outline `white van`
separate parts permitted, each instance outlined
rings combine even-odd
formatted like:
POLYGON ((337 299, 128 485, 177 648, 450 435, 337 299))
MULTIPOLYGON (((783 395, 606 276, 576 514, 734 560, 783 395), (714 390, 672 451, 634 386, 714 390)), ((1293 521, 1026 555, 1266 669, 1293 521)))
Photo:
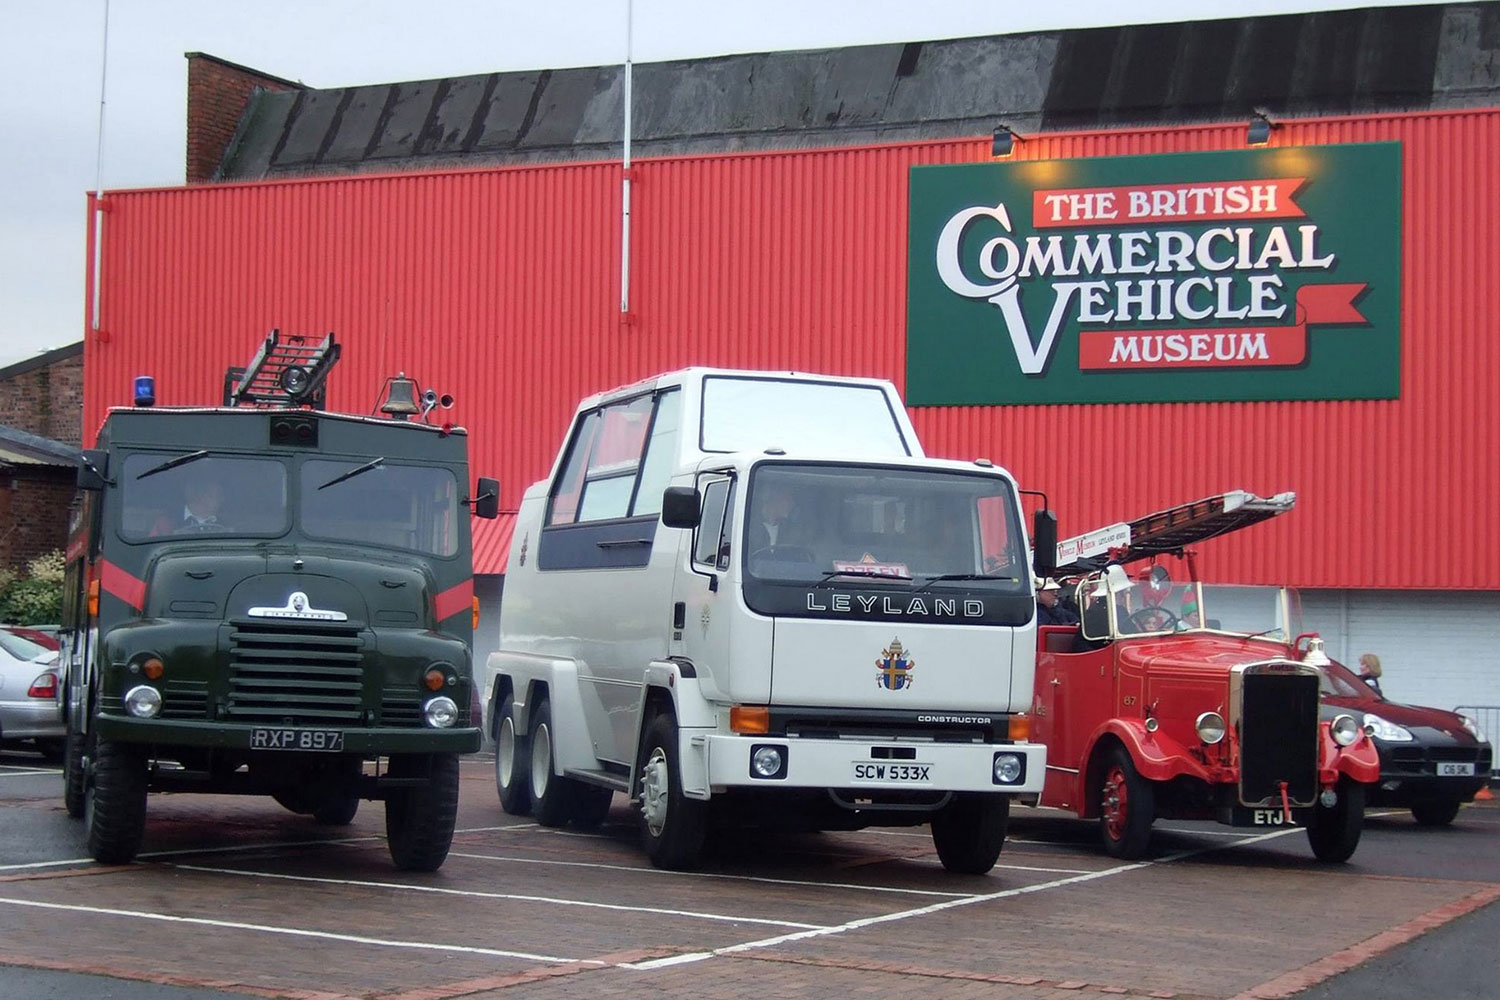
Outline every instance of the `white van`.
MULTIPOLYGON (((1035 598, 1017 489, 1010 475, 987 462, 926 459, 893 385, 881 380, 694 368, 590 397, 580 405, 550 477, 527 490, 516 526, 502 602, 500 650, 489 656, 486 687, 500 801, 509 814, 531 813, 543 825, 601 823, 615 791, 639 801, 646 852, 662 868, 694 867, 715 826, 770 823, 820 829, 931 823, 938 855, 949 870, 982 874, 992 867, 1002 847, 1011 797, 1039 793, 1045 774, 1045 749, 1026 740, 1035 658, 1035 598)), ((1055 552, 1055 523, 1041 511, 1037 551, 1055 552)))

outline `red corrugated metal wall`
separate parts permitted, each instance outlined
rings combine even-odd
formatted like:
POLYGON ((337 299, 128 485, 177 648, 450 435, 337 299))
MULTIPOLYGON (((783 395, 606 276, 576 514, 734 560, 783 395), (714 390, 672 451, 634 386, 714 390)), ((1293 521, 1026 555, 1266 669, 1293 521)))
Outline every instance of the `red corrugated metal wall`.
MULTIPOLYGON (((686 364, 799 369, 904 378, 907 169, 914 164, 983 160, 989 140, 638 161, 633 192, 632 322, 619 320, 619 164, 584 164, 109 193, 103 237, 101 334, 86 337, 86 426, 96 427, 105 406, 128 403, 131 375, 156 373, 164 404, 216 402, 225 366, 245 363, 270 328, 319 335, 333 329, 347 346, 329 388, 333 408, 370 411, 383 377, 401 368, 459 400, 451 416, 472 430, 474 470, 502 477, 503 506, 514 507, 524 486, 547 472, 575 401, 585 394, 686 364)), ((1299 492, 1296 513, 1205 548, 1204 565, 1219 578, 1318 587, 1496 589, 1500 536, 1488 499, 1500 475, 1500 342, 1492 315, 1500 274, 1500 109, 1283 123, 1275 145, 1400 140, 1404 150, 1402 399, 1389 401, 922 408, 913 417, 931 455, 991 458, 1050 495, 1066 535, 1228 488, 1299 492)), ((1039 136, 1018 146, 1025 159, 1232 148, 1244 142, 1243 123, 1222 126, 1039 136)))

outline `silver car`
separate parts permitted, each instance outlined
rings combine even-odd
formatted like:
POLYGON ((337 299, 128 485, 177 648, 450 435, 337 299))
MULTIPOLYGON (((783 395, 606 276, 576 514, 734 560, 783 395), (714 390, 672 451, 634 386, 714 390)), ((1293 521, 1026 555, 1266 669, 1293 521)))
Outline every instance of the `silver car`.
POLYGON ((0 744, 8 748, 25 740, 51 760, 61 759, 65 732, 61 710, 58 653, 38 643, 0 628, 0 744))

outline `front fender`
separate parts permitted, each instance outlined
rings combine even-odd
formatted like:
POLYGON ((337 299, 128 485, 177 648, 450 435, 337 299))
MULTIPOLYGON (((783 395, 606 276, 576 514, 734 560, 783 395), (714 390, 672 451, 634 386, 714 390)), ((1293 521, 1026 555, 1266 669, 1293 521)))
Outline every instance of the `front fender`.
POLYGON ((1103 723, 1091 736, 1085 759, 1091 760, 1100 741, 1107 736, 1114 736, 1126 747, 1138 772, 1145 778, 1152 781, 1166 781, 1185 775, 1207 782, 1212 781, 1207 770, 1192 757, 1185 746, 1160 731, 1148 733, 1143 719, 1129 718, 1112 718, 1103 723))
POLYGON ((1378 753, 1371 739, 1362 733, 1357 741, 1348 747, 1341 747, 1332 739, 1330 723, 1324 721, 1320 726, 1320 760, 1319 777, 1325 787, 1335 785, 1340 776, 1346 776, 1354 781, 1367 784, 1378 782, 1380 770, 1378 753))

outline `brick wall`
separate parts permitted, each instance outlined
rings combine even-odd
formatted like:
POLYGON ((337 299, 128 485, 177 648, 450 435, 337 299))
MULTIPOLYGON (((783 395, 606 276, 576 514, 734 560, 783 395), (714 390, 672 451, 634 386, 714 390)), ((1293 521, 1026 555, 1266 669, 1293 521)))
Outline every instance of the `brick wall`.
POLYGON ((189 52, 188 59, 186 181, 191 184, 213 180, 224 154, 236 131, 239 121, 256 89, 281 90, 299 89, 300 85, 201 53, 189 52))
POLYGON ((0 567, 23 573, 31 560, 54 550, 66 548, 70 508, 76 493, 73 470, 27 469, 16 467, 0 473, 0 567))
POLYGON ((41 366, 15 365, 10 368, 29 369, 0 378, 0 424, 77 447, 82 445, 83 381, 82 350, 41 366))

